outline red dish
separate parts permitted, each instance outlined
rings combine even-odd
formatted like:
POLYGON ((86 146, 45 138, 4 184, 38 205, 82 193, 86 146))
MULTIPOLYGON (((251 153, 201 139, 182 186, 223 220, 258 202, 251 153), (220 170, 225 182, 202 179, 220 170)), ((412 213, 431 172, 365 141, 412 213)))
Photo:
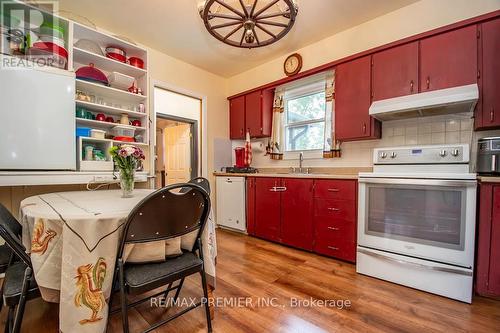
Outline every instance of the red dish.
POLYGON ((126 63, 126 52, 122 49, 118 47, 110 46, 111 47, 106 47, 106 57, 125 63, 126 63))
POLYGON ((144 61, 142 59, 135 57, 130 57, 127 62, 132 66, 142 69, 144 68, 144 61))
POLYGON ((106 57, 116 60, 121 62, 126 63, 126 57, 116 53, 106 53, 106 57))
POLYGON ((106 85, 110 85, 106 76, 103 72, 96 68, 95 68, 93 63, 90 63, 89 66, 84 66, 79 68, 76 72, 76 78, 89 81, 102 83, 106 85))
POLYGON ((44 42, 38 41, 40 42, 35 42, 32 47, 42 51, 58 55, 66 59, 68 59, 68 51, 64 48, 54 43, 50 42, 44 42))
POLYGON ((120 136, 116 136, 115 138, 114 136, 114 140, 126 142, 135 142, 135 139, 132 137, 120 136))

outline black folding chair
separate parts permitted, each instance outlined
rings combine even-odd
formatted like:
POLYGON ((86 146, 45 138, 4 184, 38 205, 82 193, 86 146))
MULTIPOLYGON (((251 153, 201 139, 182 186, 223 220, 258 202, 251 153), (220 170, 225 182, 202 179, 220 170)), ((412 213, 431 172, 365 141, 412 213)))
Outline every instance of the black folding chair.
POLYGON ((19 224, 11 214, 5 214, 5 211, 0 211, 0 235, 5 241, 7 245, 11 250, 18 262, 13 262, 8 266, 6 270, 2 288, 2 295, 3 301, 9 308, 5 332, 16 333, 20 331, 24 311, 27 300, 40 297, 39 289, 33 276, 33 268, 30 258, 21 242, 19 235, 21 228, 19 224))
POLYGON ((210 184, 208 180, 206 178, 202 177, 197 177, 190 180, 189 183, 194 184, 196 184, 200 186, 210 195, 211 193, 210 184))
POLYGON ((169 291, 176 290, 173 305, 178 297, 185 278, 196 273, 201 274, 204 300, 193 305, 172 316, 152 325, 144 332, 149 332, 199 306, 204 302, 208 331, 212 332, 208 302, 208 298, 201 240, 201 235, 207 221, 210 209, 210 199, 207 192, 199 185, 186 183, 167 186, 151 194, 142 200, 129 215, 126 222, 117 258, 117 271, 118 279, 113 279, 119 284, 123 329, 124 333, 129 333, 128 318, 128 309, 157 296, 168 295, 169 291), (196 231, 196 240, 192 251, 185 251, 178 257, 167 259, 163 262, 134 264, 125 263, 123 257, 125 244, 142 243, 161 240, 165 240, 184 235, 196 231), (163 286, 167 286, 166 290, 127 305, 127 294, 139 294, 156 289, 163 286), (176 287, 171 287, 175 281, 180 281, 176 287))

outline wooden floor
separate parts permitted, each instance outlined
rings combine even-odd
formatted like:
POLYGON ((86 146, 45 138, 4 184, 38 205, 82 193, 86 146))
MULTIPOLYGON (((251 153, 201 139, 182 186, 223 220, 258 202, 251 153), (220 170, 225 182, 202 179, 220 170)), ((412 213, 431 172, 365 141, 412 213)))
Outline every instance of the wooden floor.
MULTIPOLYGON (((462 303, 372 278, 356 274, 354 265, 282 246, 257 239, 224 231, 218 231, 217 287, 213 295, 220 300, 245 302, 249 297, 255 305, 251 307, 240 307, 236 304, 216 307, 213 323, 214 332, 295 332, 299 333, 338 332, 500 332, 500 301, 475 296, 472 306, 462 303), (319 306, 307 307, 292 307, 291 299, 348 300, 353 304, 348 308, 340 308, 319 306), (275 306, 257 305, 257 300, 266 299, 275 306)), ((28 303, 22 331, 31 333, 44 332, 58 332, 58 305, 49 305, 40 300, 33 300, 28 303)), ((205 313, 200 307, 162 327, 154 332, 206 332, 205 313)), ((151 308, 148 302, 129 312, 131 332, 137 332, 162 317, 174 313, 180 309, 151 308)), ((181 297, 200 295, 199 280, 192 278, 186 285, 181 297)), ((119 315, 113 315, 110 320, 108 332, 121 332, 121 320, 119 315)), ((5 309, 0 318, 4 326, 5 309)))

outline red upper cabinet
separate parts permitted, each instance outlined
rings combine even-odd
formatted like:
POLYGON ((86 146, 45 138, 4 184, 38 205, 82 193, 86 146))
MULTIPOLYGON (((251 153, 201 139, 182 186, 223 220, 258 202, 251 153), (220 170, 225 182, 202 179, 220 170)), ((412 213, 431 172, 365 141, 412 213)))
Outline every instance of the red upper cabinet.
POLYGON ((372 63, 372 101, 380 100, 418 93, 418 41, 398 46, 373 54, 372 63))
POLYGON ((476 120, 476 128, 482 128, 484 129, 500 127, 500 95, 499 91, 500 83, 500 19, 495 19, 481 24, 480 45, 480 72, 481 100, 477 107, 476 120))
POLYGON ((230 139, 244 139, 245 135, 245 96, 241 96, 230 100, 230 139))
POLYGON ((246 114, 245 118, 246 122, 246 128, 250 133, 251 137, 269 137, 271 133, 272 112, 274 95, 274 90, 259 90, 245 95, 245 108, 246 114))
POLYGON ((281 215, 282 222, 281 227, 281 238, 283 243, 292 246, 312 251, 313 230, 311 220, 312 220, 313 198, 313 179, 288 179, 284 178, 281 184, 283 188, 282 196, 281 215))
POLYGON ((336 138, 342 141, 351 141, 356 140, 380 138, 380 122, 369 116, 369 109, 371 102, 371 56, 366 56, 336 66, 335 91, 335 124, 336 138))
POLYGON ((280 241, 280 237, 281 215, 280 211, 281 197, 281 193, 275 189, 281 185, 281 180, 278 178, 255 178, 254 185, 255 183, 255 213, 254 217, 255 221, 255 235, 273 241, 280 241))
POLYGON ((477 59, 477 26, 474 25, 426 38, 420 41, 420 91, 422 92, 447 88, 477 83, 478 72, 477 59))

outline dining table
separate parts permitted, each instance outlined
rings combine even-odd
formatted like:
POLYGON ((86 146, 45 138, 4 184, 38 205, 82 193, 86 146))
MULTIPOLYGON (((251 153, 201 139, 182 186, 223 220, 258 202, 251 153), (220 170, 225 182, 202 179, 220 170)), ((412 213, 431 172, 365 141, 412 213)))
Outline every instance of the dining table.
MULTIPOLYGON (((59 303, 59 331, 64 332, 106 332, 109 300, 111 293, 116 258, 124 224, 130 212, 141 200, 154 191, 149 189, 135 189, 131 198, 122 198, 121 190, 108 190, 61 192, 31 196, 21 201, 19 218, 23 228, 22 241, 31 258, 35 279, 40 289, 42 298, 46 301, 59 303), (98 309, 93 308, 92 303, 81 299, 82 295, 100 295, 104 296, 105 304, 98 309), (93 313, 98 310, 97 316, 93 313)), ((130 245, 125 251, 130 261, 154 261, 192 249, 195 239, 193 233, 178 238, 165 241, 130 245)), ((216 233, 211 211, 202 236, 202 244, 204 256, 204 263, 208 284, 215 286, 216 233)))

